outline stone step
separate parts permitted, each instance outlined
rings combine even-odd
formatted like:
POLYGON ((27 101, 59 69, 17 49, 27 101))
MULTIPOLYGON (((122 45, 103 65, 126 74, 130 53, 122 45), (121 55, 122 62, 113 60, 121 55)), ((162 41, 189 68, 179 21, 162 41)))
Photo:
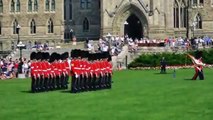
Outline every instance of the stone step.
MULTIPOLYGON (((69 52, 70 53, 72 49, 84 49, 84 44, 83 42, 79 42, 79 43, 76 44, 78 45, 72 45, 71 43, 67 44, 62 44, 54 46, 53 49, 42 51, 43 52, 49 52, 50 54, 54 52, 60 53, 60 54, 65 52, 69 52)), ((36 49, 23 49, 22 52, 22 57, 29 59, 30 59, 30 55, 32 51, 33 52, 35 51, 36 53, 36 49)), ((10 57, 15 60, 15 59, 19 59, 20 57, 20 50, 18 49, 12 52, 11 53, 11 54, 6 57, 10 57)))

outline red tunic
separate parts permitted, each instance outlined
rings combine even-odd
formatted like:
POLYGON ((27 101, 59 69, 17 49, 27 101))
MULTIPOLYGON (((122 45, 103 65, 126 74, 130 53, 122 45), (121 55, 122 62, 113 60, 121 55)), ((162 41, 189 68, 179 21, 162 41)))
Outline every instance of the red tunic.
POLYGON ((32 62, 30 67, 31 69, 31 76, 36 77, 38 77, 36 75, 37 69, 36 62, 32 62))

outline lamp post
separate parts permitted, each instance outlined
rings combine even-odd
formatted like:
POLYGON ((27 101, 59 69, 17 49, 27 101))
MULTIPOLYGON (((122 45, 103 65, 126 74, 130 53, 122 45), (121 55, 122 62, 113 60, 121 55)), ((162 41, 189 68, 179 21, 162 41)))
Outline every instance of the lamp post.
POLYGON ((127 32, 127 27, 129 23, 126 21, 124 23, 124 37, 126 35, 128 31, 127 32))
POLYGON ((193 34, 193 38, 194 38, 194 34, 196 26, 197 26, 197 22, 195 21, 193 21, 191 26, 193 34))
POLYGON ((112 36, 109 32, 106 36, 108 40, 109 44, 109 50, 111 54, 111 41, 112 43, 111 38, 112 36))
POLYGON ((70 32, 70 37, 72 41, 73 35, 73 29, 71 27, 70 32))
POLYGON ((21 42, 19 42, 17 46, 18 49, 19 47, 20 53, 20 58, 22 58, 22 49, 26 49, 26 45, 21 42))
POLYGON ((16 30, 18 31, 16 31, 18 35, 17 45, 18 43, 19 45, 20 40, 19 36, 19 32, 21 28, 22 27, 18 24, 16 27, 16 30))

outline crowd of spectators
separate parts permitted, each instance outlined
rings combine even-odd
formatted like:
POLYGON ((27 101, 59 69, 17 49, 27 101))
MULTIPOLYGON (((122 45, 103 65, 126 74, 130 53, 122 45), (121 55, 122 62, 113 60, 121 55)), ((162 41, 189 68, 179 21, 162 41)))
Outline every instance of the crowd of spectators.
POLYGON ((97 45, 94 44, 94 41, 92 40, 86 40, 86 47, 89 51, 94 52, 103 52, 110 51, 111 53, 111 55, 115 56, 119 54, 122 50, 122 48, 124 45, 124 40, 125 40, 123 36, 122 37, 118 36, 111 36, 110 38, 104 37, 99 39, 99 40, 97 44, 97 45), (95 46, 97 46, 97 48, 95 47, 95 46))
POLYGON ((86 48, 90 51, 94 52, 101 51, 99 52, 111 50, 112 55, 118 55, 122 50, 123 45, 128 45, 129 51, 134 53, 137 52, 139 47, 161 47, 170 48, 175 51, 179 49, 184 50, 194 49, 198 49, 198 47, 204 47, 202 48, 211 47, 213 42, 211 37, 205 36, 189 39, 181 37, 170 37, 163 39, 157 39, 139 38, 141 39, 136 38, 134 39, 127 36, 129 35, 124 36, 120 36, 116 35, 115 36, 111 36, 111 38, 104 37, 99 39, 98 44, 97 51, 95 48, 94 41, 91 40, 87 40, 86 44, 86 48))
MULTIPOLYGON (((168 47, 172 49, 180 48, 185 50, 192 49, 198 49, 198 47, 202 47, 204 48, 208 47, 212 47, 213 43, 213 42, 212 38, 208 37, 209 36, 198 37, 190 39, 180 37, 174 38, 175 37, 170 37, 163 39, 150 39, 146 38, 136 39, 129 38, 128 36, 122 36, 114 35, 116 36, 107 37, 107 36, 100 38, 97 44, 92 40, 87 39, 85 43, 85 47, 91 52, 101 52, 110 51, 113 57, 117 55, 121 52, 124 45, 128 45, 129 51, 132 52, 136 52, 138 49, 138 47, 145 46, 155 46, 168 47)), ((12 58, 0 58, 0 79, 7 79, 14 78, 18 77, 18 73, 24 73, 27 77, 29 76, 30 68, 30 61, 25 58, 20 59, 12 60, 12 58)), ((40 51, 41 50, 46 50, 50 49, 49 44, 47 43, 42 44, 38 42, 35 42, 32 46, 31 42, 29 42, 26 49, 35 49, 40 51)))
POLYGON ((204 37, 197 37, 190 39, 179 37, 176 38, 172 37, 167 38, 163 39, 149 39, 145 38, 137 39, 137 38, 133 40, 132 38, 125 38, 127 39, 130 51, 134 51, 138 49, 138 47, 150 47, 148 46, 157 47, 165 47, 173 49, 180 49, 178 48, 185 50, 194 49, 203 48, 212 47, 213 43, 213 39, 207 36, 202 36, 204 37))
MULTIPOLYGON (((51 47, 51 44, 50 46, 48 41, 43 43, 35 41, 33 44, 30 40, 29 42, 22 43, 27 47, 24 49, 30 50, 45 51, 46 50, 53 49, 53 47, 51 47)), ((16 50, 18 48, 14 46, 17 46, 17 44, 13 42, 12 45, 12 50, 16 50)))
POLYGON ((21 59, 12 60, 12 58, 7 59, 5 58, 3 59, 2 57, 0 60, 0 78, 1 80, 8 79, 16 78, 18 77, 18 73, 22 73, 26 75, 27 78, 29 75, 30 65, 30 61, 25 58, 21 59))

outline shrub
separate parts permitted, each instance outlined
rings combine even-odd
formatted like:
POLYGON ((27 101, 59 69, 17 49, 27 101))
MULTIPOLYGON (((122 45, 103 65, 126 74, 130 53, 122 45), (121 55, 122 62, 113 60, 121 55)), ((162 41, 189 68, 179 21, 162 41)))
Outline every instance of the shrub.
MULTIPOLYGON (((192 64, 191 59, 186 56, 186 53, 180 54, 172 53, 159 53, 155 54, 143 54, 141 55, 137 58, 131 63, 128 66, 128 68, 143 67, 156 67, 160 66, 160 62, 162 57, 164 57, 167 62, 167 65, 171 66, 180 65, 190 65, 192 64)), ((213 64, 213 49, 208 49, 210 50, 202 50, 203 54, 202 53, 203 61, 204 63, 209 64, 213 64)), ((197 51, 189 51, 188 53, 194 56, 196 56, 195 55, 197 51)))

